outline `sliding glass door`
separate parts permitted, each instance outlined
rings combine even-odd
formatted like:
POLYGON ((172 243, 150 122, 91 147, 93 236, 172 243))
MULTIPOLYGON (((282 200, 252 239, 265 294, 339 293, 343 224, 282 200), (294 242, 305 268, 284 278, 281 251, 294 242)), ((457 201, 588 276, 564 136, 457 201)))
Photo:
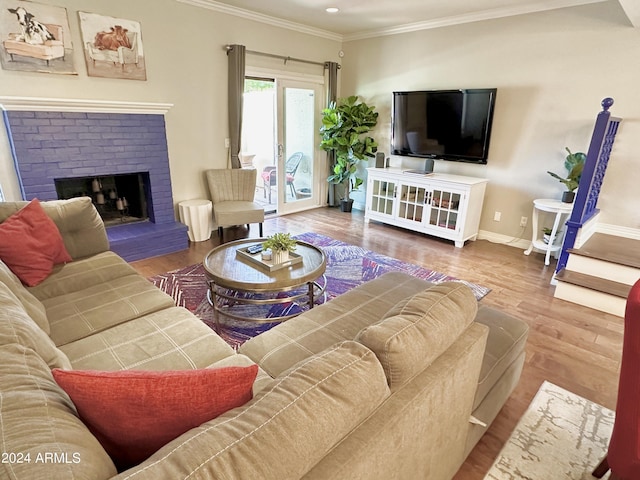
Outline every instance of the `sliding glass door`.
POLYGON ((247 78, 245 88, 241 160, 245 167, 257 169, 256 200, 264 205, 266 213, 288 213, 319 206, 322 192, 326 192, 321 177, 323 167, 318 159, 325 157, 318 151, 320 110, 322 106, 322 85, 309 82, 273 78, 247 78))
POLYGON ((318 164, 318 121, 320 117, 318 100, 321 96, 320 86, 306 84, 302 82, 281 81, 278 85, 278 153, 278 184, 283 187, 279 190, 278 203, 278 213, 285 213, 314 207, 319 204, 319 172, 317 168, 318 164))

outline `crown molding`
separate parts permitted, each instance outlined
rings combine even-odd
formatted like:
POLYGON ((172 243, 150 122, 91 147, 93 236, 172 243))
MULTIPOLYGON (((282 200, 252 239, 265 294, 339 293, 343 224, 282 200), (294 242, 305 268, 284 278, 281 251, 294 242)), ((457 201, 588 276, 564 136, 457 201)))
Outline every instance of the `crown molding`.
POLYGON ((330 40, 341 42, 343 41, 343 36, 337 33, 321 29, 267 15, 221 3, 214 0, 175 0, 181 3, 187 4, 231 15, 285 29, 296 31, 302 33, 316 36, 330 40))
POLYGON ((97 100, 71 99, 32 97, 0 96, 0 109, 15 111, 47 111, 70 112, 115 113, 150 114, 166 114, 173 105, 168 103, 127 102, 123 101, 97 100))
POLYGON ((619 2, 625 12, 631 23, 634 27, 639 28, 640 26, 640 4, 638 4, 637 0, 619 0, 619 2))
POLYGON ((399 34, 481 21, 534 13, 563 8, 604 2, 608 0, 542 0, 537 2, 528 2, 523 5, 492 9, 461 15, 447 17, 386 28, 349 34, 344 36, 344 42, 384 36, 399 34))

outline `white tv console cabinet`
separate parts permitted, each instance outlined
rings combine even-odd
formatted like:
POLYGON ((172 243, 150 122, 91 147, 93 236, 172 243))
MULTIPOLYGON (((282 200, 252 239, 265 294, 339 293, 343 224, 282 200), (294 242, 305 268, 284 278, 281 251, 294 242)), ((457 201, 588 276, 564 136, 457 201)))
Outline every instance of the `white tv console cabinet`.
POLYGON ((386 168, 368 168, 366 199, 365 222, 373 220, 454 241, 457 248, 463 247, 466 240, 475 240, 477 237, 487 179, 438 173, 426 174, 409 173, 402 169, 390 167, 386 168))

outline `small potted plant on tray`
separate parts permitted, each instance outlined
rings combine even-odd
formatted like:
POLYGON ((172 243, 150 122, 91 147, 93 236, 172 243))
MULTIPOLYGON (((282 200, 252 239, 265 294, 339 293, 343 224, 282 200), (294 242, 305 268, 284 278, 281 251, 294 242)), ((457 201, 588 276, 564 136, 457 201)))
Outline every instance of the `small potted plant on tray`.
MULTIPOLYGON (((549 244, 552 231, 552 228, 545 227, 542 229, 543 233, 543 239, 544 243, 549 244)), ((560 236, 562 232, 561 231, 557 231, 554 240, 554 245, 560 236)))
POLYGON ((264 250, 271 250, 272 254, 272 263, 275 265, 283 263, 289 259, 289 253, 294 251, 296 249, 297 241, 288 233, 276 233, 266 238, 262 245, 264 250))

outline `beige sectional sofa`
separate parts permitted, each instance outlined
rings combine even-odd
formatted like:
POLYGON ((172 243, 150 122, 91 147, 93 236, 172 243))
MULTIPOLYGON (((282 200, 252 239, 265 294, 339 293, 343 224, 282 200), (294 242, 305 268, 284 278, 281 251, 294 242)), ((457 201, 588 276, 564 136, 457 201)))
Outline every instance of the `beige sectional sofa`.
MULTIPOLYGON (((401 273, 386 274, 250 340, 235 353, 213 330, 157 289, 109 249, 104 227, 89 199, 43 202, 46 213, 56 222, 73 262, 56 266, 52 274, 38 286, 27 288, 0 262, 0 440, 1 448, 0 478, 17 479, 197 479, 451 479, 473 447, 516 386, 523 365, 527 324, 488 307, 479 307, 469 288, 457 282, 435 286, 401 273), (119 473, 103 448, 80 419, 72 402, 51 376, 51 368, 117 371, 127 369, 160 370, 193 369, 259 364, 253 400, 177 437, 139 465, 119 473)), ((0 203, 0 222, 20 209, 26 202, 0 203)))

